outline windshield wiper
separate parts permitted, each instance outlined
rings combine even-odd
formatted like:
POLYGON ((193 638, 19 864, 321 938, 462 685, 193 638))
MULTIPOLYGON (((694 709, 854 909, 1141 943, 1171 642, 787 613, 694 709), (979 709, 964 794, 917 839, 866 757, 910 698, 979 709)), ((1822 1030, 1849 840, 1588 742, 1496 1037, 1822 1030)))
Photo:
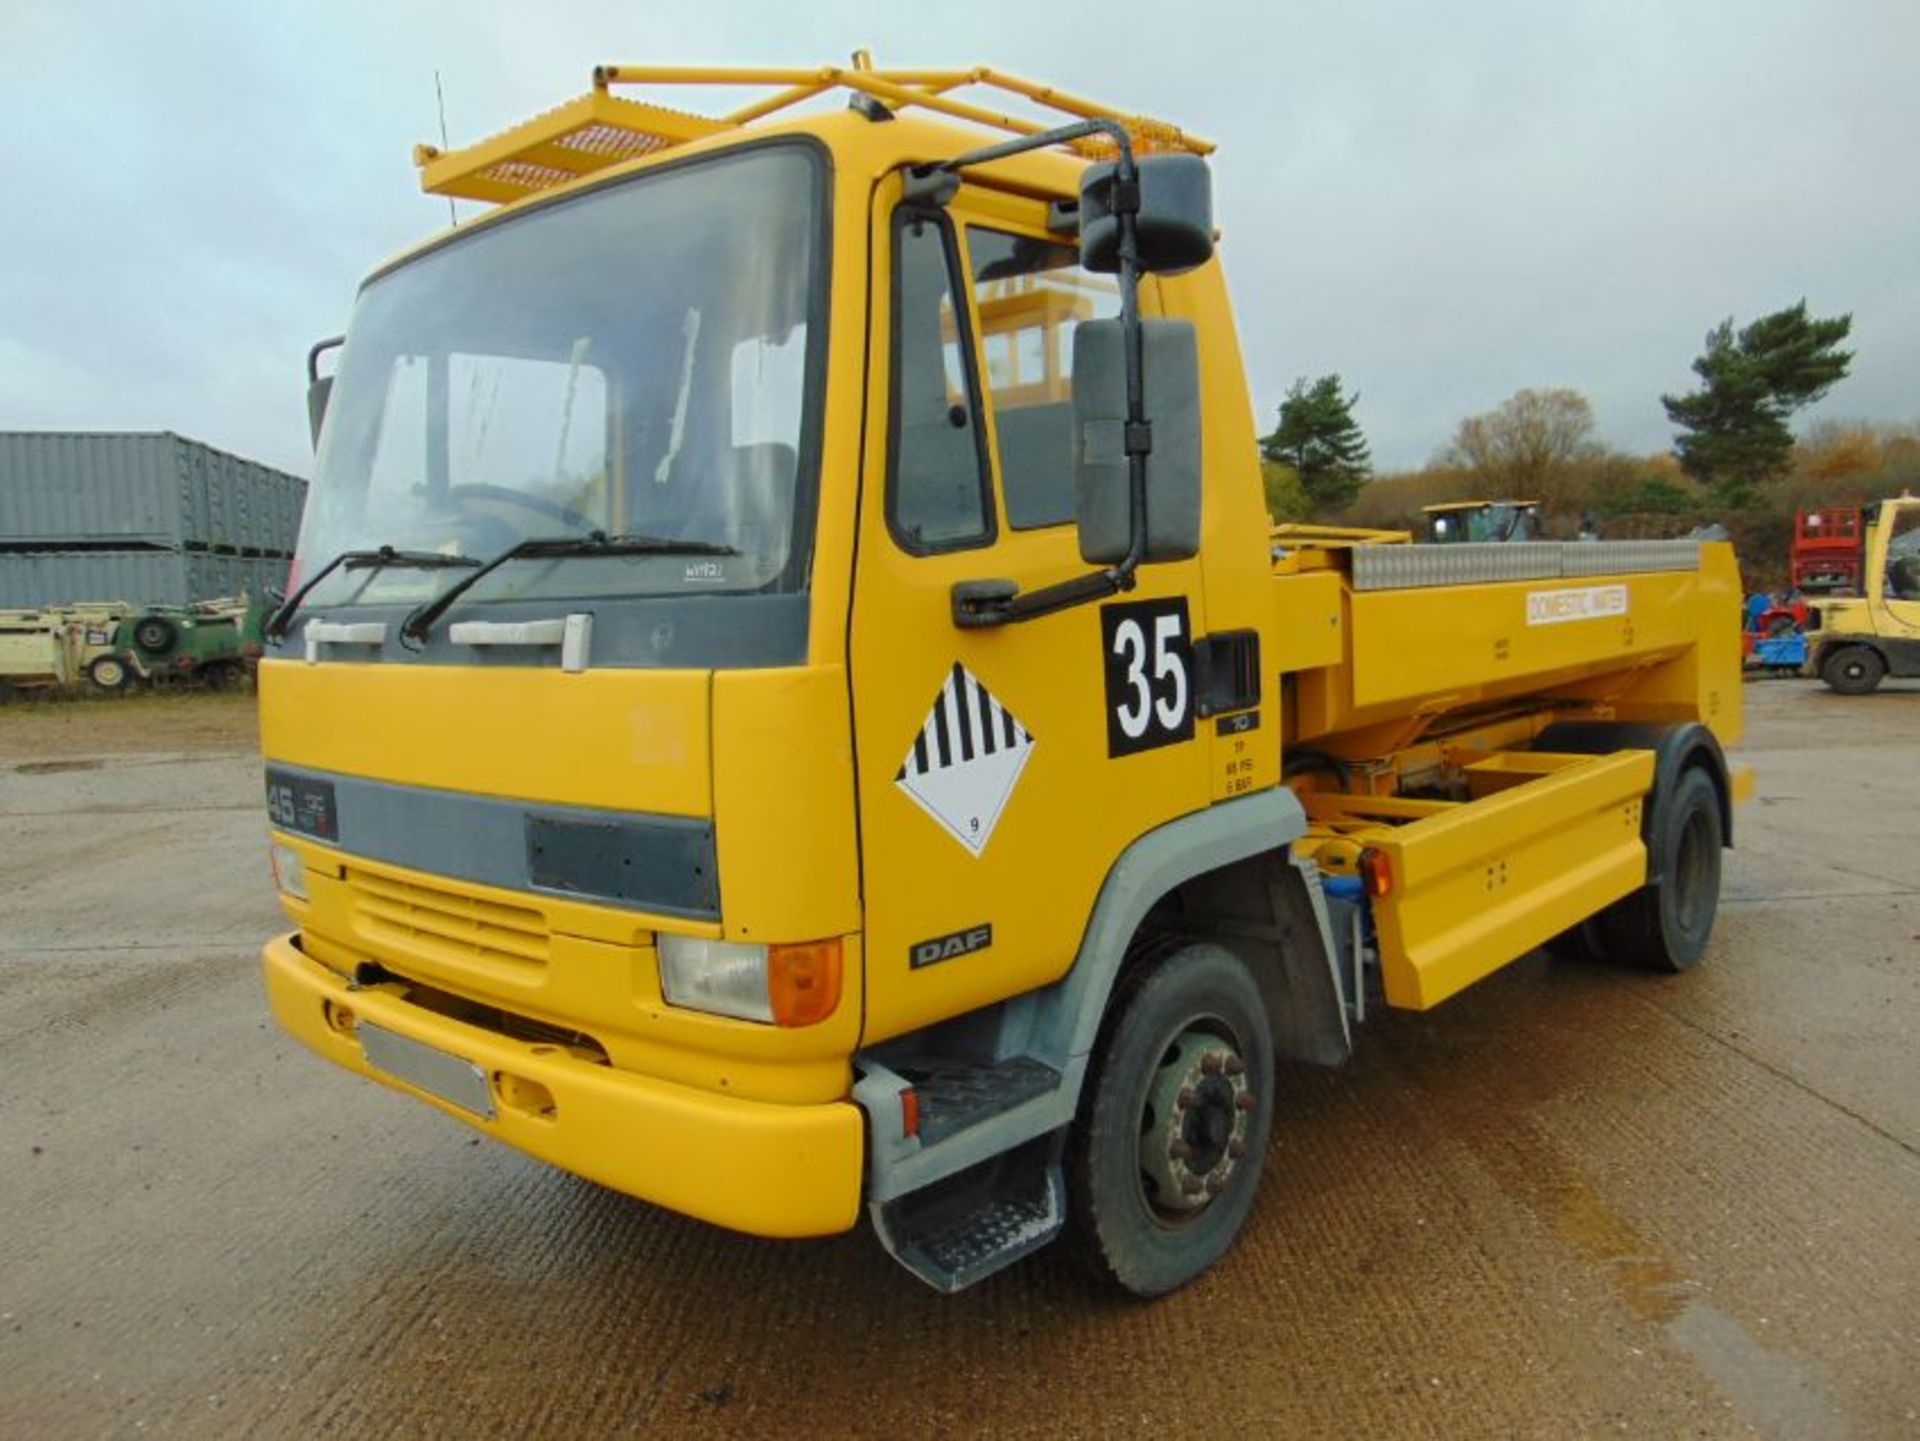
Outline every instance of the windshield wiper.
POLYGON ((501 552, 410 613, 399 629, 400 640, 417 644, 425 640, 433 624, 466 592, 492 571, 519 559, 548 559, 583 556, 634 555, 738 556, 741 552, 733 546, 715 542, 666 538, 637 534, 610 535, 597 531, 587 535, 526 538, 501 552))
POLYGON ((262 633, 267 640, 278 641, 283 638, 306 597, 322 582, 339 569, 372 569, 396 566, 420 569, 433 569, 482 566, 478 559, 434 551, 411 551, 384 545, 374 549, 348 550, 337 555, 297 588, 263 624, 262 633))

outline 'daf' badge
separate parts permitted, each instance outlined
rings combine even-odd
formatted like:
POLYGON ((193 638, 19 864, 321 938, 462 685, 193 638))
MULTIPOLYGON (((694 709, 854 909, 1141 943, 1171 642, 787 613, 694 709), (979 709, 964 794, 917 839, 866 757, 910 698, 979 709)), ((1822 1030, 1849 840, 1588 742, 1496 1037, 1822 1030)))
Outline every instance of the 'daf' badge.
POLYGON ((896 784, 976 857, 985 849, 1035 744, 1032 734, 961 663, 955 662, 896 776, 896 784))

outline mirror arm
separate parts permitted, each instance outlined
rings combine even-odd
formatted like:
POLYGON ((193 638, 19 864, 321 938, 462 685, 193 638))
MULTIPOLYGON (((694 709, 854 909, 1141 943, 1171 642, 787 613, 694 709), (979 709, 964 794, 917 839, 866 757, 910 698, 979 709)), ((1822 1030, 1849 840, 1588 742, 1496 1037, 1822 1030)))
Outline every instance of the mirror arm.
POLYGON ((314 343, 308 352, 306 364, 309 385, 317 384, 319 378, 318 365, 322 354, 343 345, 345 338, 342 334, 322 339, 314 343))
POLYGON ((923 181, 938 174, 955 174, 962 169, 1098 135, 1104 135, 1115 144, 1120 156, 1118 174, 1127 180, 1135 177, 1130 135, 1122 125, 1110 119, 1093 118, 1050 129, 965 153, 946 161, 913 165, 908 168, 909 179, 923 181))
POLYGON ((1135 581, 1131 574, 1122 574, 1118 567, 1108 567, 1028 592, 1020 591, 1015 581, 999 579, 957 582, 950 590, 953 624, 962 629, 982 629, 1031 620, 1133 589, 1135 581))

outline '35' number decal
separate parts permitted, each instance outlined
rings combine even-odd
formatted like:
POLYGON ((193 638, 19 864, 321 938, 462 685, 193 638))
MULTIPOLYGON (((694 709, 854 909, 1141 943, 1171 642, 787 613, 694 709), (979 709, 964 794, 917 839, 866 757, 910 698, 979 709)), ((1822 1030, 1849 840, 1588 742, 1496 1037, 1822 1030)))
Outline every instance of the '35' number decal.
POLYGON ((1190 739, 1194 730, 1193 658, 1187 601, 1182 597, 1105 605, 1101 609, 1109 754, 1115 757, 1190 739))

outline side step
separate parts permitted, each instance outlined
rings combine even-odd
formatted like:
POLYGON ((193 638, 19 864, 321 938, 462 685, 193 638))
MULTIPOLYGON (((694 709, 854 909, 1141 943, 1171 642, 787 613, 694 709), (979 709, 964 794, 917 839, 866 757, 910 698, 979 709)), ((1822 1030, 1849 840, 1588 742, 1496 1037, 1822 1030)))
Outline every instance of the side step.
POLYGON ((934 1184, 873 1208, 875 1227, 888 1251, 914 1274, 940 1292, 954 1293, 1029 1255, 1051 1242, 1064 1226, 1066 1210, 1058 1137, 1045 1136, 934 1184))
POLYGON ((1060 1084, 1060 1072, 1036 1059, 1022 1056, 995 1063, 939 1063, 901 1073, 912 1081, 919 1108, 919 1137, 924 1147, 933 1147, 962 1131, 1009 1111, 1031 1098, 1054 1091, 1060 1084))
POLYGON ((1078 1092, 1079 1066, 1064 1072, 1028 1054, 989 1060, 919 1053, 859 1057, 854 1097, 867 1114, 869 1149, 867 1200, 876 1231, 889 1253, 928 1284, 947 1293, 963 1288, 1043 1247, 1059 1233, 1067 1215, 1061 1157, 1078 1092))

